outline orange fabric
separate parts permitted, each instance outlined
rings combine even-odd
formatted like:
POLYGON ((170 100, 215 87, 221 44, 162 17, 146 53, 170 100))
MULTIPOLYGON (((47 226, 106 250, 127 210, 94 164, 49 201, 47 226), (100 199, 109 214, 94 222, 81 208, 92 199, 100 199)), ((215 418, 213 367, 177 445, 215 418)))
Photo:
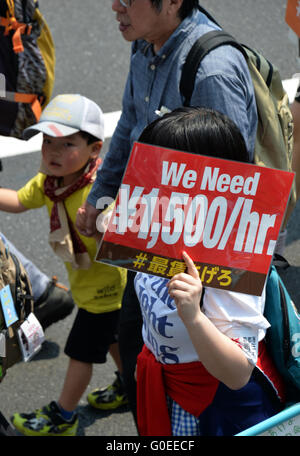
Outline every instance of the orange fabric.
POLYGON ((286 16, 285 18, 286 22, 292 30, 296 33, 299 38, 300 36, 300 5, 298 0, 288 0, 287 3, 286 12, 286 16))
POLYGON ((38 121, 40 117, 42 112, 42 108, 38 98, 37 95, 32 94, 20 93, 16 93, 15 92, 14 97, 15 102, 22 103, 27 103, 31 104, 31 108, 36 118, 36 121, 38 121))
POLYGON ((29 35, 31 32, 32 27, 24 23, 19 23, 16 19, 15 17, 7 17, 9 18, 0 17, 0 25, 4 27, 5 27, 4 35, 8 35, 9 31, 14 30, 16 30, 15 31, 12 38, 13 45, 13 49, 15 53, 19 53, 24 51, 21 34, 25 34, 29 35))
POLYGON ((34 103, 34 102, 37 97, 37 95, 24 93, 16 93, 18 92, 14 93, 14 101, 17 102, 23 103, 27 103, 31 104, 34 103))
POLYGON ((41 105, 37 97, 36 98, 31 104, 31 108, 35 116, 37 122, 38 120, 39 122, 40 115, 41 117, 42 109, 41 105))

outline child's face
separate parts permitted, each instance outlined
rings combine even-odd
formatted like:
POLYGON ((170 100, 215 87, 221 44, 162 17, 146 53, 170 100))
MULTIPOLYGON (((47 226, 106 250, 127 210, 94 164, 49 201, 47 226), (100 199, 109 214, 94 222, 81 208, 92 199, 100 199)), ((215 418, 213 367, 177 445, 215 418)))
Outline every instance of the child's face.
POLYGON ((63 137, 52 137, 44 134, 42 148, 42 156, 45 164, 53 176, 63 177, 64 185, 68 185, 76 180, 79 176, 89 160, 89 159, 97 157, 100 149, 96 147, 96 143, 88 145, 86 140, 78 132, 72 135, 63 137))

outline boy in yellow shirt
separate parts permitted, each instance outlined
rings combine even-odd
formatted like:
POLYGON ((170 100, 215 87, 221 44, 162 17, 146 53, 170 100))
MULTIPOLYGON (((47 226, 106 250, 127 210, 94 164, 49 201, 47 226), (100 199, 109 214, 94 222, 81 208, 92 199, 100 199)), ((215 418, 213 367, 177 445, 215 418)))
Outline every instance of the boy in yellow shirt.
MULTIPOLYGON (((0 210, 17 213, 46 205, 50 219, 50 227, 49 242, 54 251, 64 262, 67 270, 72 296, 79 309, 65 346, 65 353, 70 358, 63 388, 57 402, 53 401, 48 405, 30 414, 15 414, 12 421, 15 427, 24 435, 75 435, 78 427, 78 417, 75 409, 91 379, 93 363, 105 363, 108 351, 112 355, 120 373, 121 370, 116 339, 119 312, 126 280, 126 273, 124 269, 112 267, 94 261, 97 247, 96 240, 80 235, 75 228, 75 221, 77 210, 86 199, 92 186, 97 169, 101 161, 98 157, 104 140, 104 126, 103 113, 96 103, 83 96, 70 94, 56 96, 45 109, 38 123, 26 129, 24 135, 26 139, 39 132, 43 132, 42 157, 41 171, 18 191, 0 188, 0 210)), ((126 396, 122 399, 126 402, 126 396)))

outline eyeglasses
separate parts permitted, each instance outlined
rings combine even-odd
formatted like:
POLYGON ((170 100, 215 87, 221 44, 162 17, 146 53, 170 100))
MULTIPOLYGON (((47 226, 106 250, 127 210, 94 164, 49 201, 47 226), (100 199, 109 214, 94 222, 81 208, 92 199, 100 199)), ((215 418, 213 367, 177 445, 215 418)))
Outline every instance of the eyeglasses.
POLYGON ((126 8, 130 6, 131 6, 131 0, 119 0, 122 6, 126 7, 126 8))
MULTIPOLYGON (((132 0, 119 0, 120 4, 124 7, 126 7, 126 8, 131 6, 132 2, 132 0)), ((112 4, 114 1, 115 0, 112 0, 112 4)))

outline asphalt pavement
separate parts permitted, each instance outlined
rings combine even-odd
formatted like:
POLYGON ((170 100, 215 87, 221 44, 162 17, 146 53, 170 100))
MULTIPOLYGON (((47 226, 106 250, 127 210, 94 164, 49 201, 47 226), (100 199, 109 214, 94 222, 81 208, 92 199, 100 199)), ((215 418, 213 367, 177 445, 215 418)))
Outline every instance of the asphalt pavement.
MULTIPOLYGON (((56 46, 57 60, 54 94, 63 93, 80 93, 94 99, 106 113, 120 110, 123 90, 125 84, 131 45, 124 42, 118 30, 118 25, 111 10, 111 1, 73 0, 39 0, 40 7, 50 26, 56 46)), ((279 68, 283 79, 291 78, 299 70, 296 59, 296 48, 288 39, 288 26, 284 23, 285 1, 279 0, 206 0, 201 3, 220 21, 223 26, 241 41, 259 49, 279 68)), ((9 418, 13 412, 31 411, 44 405, 57 398, 62 387, 67 361, 63 351, 65 341, 75 315, 75 310, 72 315, 46 330, 46 340, 40 353, 29 363, 20 363, 11 368, 0 387, 0 410, 9 418)), ((0 213, 1 229, 16 246, 50 276, 57 275, 60 281, 67 283, 67 277, 63 266, 56 258, 47 243, 48 218, 44 208, 19 215, 0 213)), ((104 412, 96 411, 89 407, 84 396, 79 405, 80 423, 78 436, 136 436, 136 429, 130 411, 125 407, 114 412, 104 412)), ((300 229, 300 203, 298 203, 288 225, 288 234, 285 255, 290 263, 290 268, 282 273, 288 289, 296 304, 300 303, 300 229)), ((16 157, 3 158, 3 171, 0 175, 0 186, 17 189, 36 173, 40 160, 38 152, 16 157)), ((95 366, 93 378, 88 388, 87 393, 96 387, 108 385, 114 378, 114 366, 110 358, 105 366, 95 366)), ((103 153, 107 151, 110 140, 106 140, 103 153)))

